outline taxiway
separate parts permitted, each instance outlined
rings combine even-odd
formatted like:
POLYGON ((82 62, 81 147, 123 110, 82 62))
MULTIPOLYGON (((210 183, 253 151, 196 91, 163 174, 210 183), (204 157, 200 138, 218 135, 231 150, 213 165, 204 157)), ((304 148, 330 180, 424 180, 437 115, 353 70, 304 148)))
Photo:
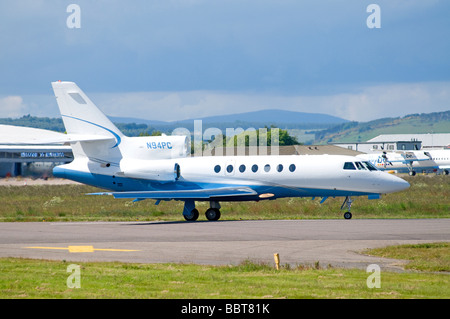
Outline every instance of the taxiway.
POLYGON ((0 223, 0 257, 17 257, 73 261, 113 261, 143 263, 188 263, 217 265, 228 264, 237 264, 248 259, 255 262, 274 263, 273 255, 278 252, 281 264, 313 264, 318 262, 323 266, 366 268, 369 263, 400 270, 401 261, 368 256, 361 254, 364 249, 392 245, 444 241, 450 241, 450 219, 437 219, 375 220, 355 219, 353 220, 289 220, 194 222, 80 222, 0 223))

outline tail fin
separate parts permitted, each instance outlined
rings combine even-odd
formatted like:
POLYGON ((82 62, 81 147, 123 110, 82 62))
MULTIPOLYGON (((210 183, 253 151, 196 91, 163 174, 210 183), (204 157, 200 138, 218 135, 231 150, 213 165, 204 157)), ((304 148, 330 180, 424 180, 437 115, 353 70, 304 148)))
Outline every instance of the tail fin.
POLYGON ((76 136, 83 136, 83 140, 89 140, 91 136, 93 140, 105 138, 106 139, 116 139, 115 147, 119 145, 123 136, 119 129, 108 119, 84 93, 75 83, 71 82, 52 82, 52 85, 66 130, 69 135, 76 136))

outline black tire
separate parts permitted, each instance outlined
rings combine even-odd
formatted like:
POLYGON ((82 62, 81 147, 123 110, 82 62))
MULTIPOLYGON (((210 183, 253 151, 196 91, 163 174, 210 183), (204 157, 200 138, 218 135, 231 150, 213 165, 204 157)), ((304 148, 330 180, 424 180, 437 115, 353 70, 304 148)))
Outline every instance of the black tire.
POLYGON ((220 210, 216 208, 209 208, 205 213, 206 218, 210 221, 216 221, 220 219, 221 213, 220 215, 220 210))
POLYGON ((187 222, 188 221, 196 221, 198 219, 199 215, 199 214, 198 210, 194 208, 191 212, 190 215, 184 215, 183 213, 183 215, 187 222))
POLYGON ((352 214, 350 212, 346 212, 345 214, 344 212, 344 218, 347 219, 351 219, 352 218, 352 214))

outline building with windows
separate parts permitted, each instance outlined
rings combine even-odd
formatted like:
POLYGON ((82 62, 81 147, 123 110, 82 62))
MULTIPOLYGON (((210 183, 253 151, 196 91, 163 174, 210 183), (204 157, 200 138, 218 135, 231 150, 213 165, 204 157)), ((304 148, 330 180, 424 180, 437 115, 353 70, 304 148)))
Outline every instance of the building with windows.
MULTIPOLYGON (((371 139, 367 142, 378 143, 385 141, 406 141, 409 143, 413 143, 416 141, 421 141, 421 148, 426 149, 444 148, 450 146, 450 133, 429 133, 425 134, 383 134, 371 139)), ((402 148, 402 144, 400 146, 397 150, 406 150, 402 148)))
POLYGON ((365 142, 334 143, 329 144, 350 150, 366 153, 385 151, 393 152, 398 151, 409 151, 425 149, 447 148, 450 144, 450 133, 440 133, 432 134, 384 134, 376 137, 365 142))
POLYGON ((49 176, 54 165, 62 163, 67 163, 73 160, 72 150, 70 146, 58 141, 63 141, 65 134, 39 129, 6 125, 0 125, 0 177, 26 175, 49 176))

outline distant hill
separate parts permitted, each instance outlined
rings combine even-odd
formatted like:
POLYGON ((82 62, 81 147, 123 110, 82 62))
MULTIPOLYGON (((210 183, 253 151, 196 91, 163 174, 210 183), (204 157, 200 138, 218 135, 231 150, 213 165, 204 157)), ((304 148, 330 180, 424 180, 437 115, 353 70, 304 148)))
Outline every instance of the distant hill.
POLYGON ((62 119, 60 118, 37 117, 28 115, 26 115, 20 118, 0 118, 0 124, 6 125, 21 126, 35 128, 42 129, 59 132, 64 132, 65 130, 62 119))
POLYGON ((363 142, 373 138, 381 134, 385 134, 442 133, 450 133, 450 111, 441 112, 414 114, 407 115, 403 117, 391 118, 384 118, 368 122, 351 122, 345 123, 323 130, 316 132, 314 144, 326 144, 332 142, 363 142))
MULTIPOLYGON (((272 125, 284 129, 289 129, 291 133, 295 131, 300 132, 294 135, 301 141, 305 141, 303 135, 308 137, 308 144, 326 144, 330 142, 364 142, 381 134, 422 133, 450 133, 450 111, 407 115, 403 117, 391 118, 384 118, 368 122, 351 122, 328 115, 277 110, 260 111, 237 114, 201 118, 204 130, 208 127, 216 127, 224 131, 228 127, 241 127, 245 129, 252 127, 256 129, 272 125)), ((126 136, 137 136, 141 134, 151 134, 157 131, 171 133, 176 127, 183 127, 193 131, 193 123, 194 119, 177 122, 167 122, 144 120, 133 118, 125 118, 109 117, 126 136)), ((0 124, 31 127, 45 129, 64 133, 65 129, 60 118, 43 118, 27 115, 18 119, 0 118, 0 124)))
MULTIPOLYGON (((234 128, 241 127, 245 129, 252 127, 257 129, 260 128, 274 126, 283 129, 322 129, 331 127, 348 121, 340 118, 324 114, 298 112, 281 110, 264 110, 260 111, 250 112, 236 114, 215 116, 191 119, 179 121, 167 122, 143 119, 123 117, 109 117, 125 135, 132 136, 136 136, 140 134, 151 134, 156 131, 160 131, 166 133, 170 133, 176 128, 183 127, 193 132, 194 120, 202 120, 202 128, 215 127, 224 131, 227 128, 234 128)), ((0 120, 0 124, 32 127, 51 130, 64 133, 65 129, 61 118, 43 118, 27 115, 18 119, 4 118, 0 120)))
MULTIPOLYGON (((257 122, 264 123, 269 126, 276 123, 281 124, 296 124, 300 123, 309 124, 339 124, 349 121, 336 117, 324 114, 299 112, 282 110, 260 110, 262 111, 257 111, 226 115, 213 116, 201 118, 202 121, 206 123, 218 123, 249 122, 257 122)), ((191 119, 179 122, 182 123, 192 121, 191 119)))
POLYGON ((263 110, 259 111, 249 112, 235 114, 214 116, 199 118, 194 118, 185 120, 168 122, 156 121, 143 119, 111 117, 114 123, 128 123, 145 124, 162 131, 171 131, 178 127, 184 127, 190 130, 193 129, 194 120, 202 120, 202 124, 203 128, 212 127, 216 127, 222 130, 228 127, 232 128, 241 127, 245 129, 250 127, 259 128, 266 126, 273 126, 285 129, 322 129, 331 127, 339 124, 348 122, 347 120, 337 117, 324 114, 299 112, 282 110, 263 110))

